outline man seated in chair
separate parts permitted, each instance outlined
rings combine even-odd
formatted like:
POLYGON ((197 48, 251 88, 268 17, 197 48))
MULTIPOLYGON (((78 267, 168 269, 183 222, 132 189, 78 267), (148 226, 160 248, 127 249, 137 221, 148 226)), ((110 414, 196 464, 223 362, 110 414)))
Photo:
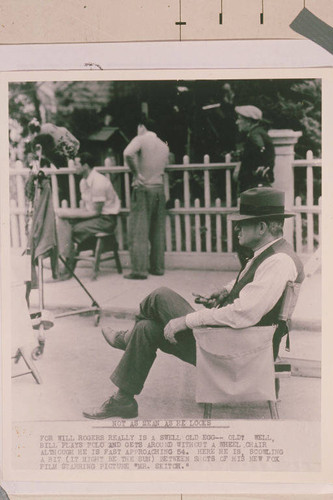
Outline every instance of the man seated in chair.
POLYGON ((138 416, 138 406, 134 396, 140 393, 159 349, 194 365, 196 364, 196 344, 192 329, 199 326, 226 326, 237 329, 247 328, 253 326, 266 326, 276 324, 284 290, 289 281, 300 282, 304 279, 303 266, 291 247, 283 238, 283 229, 284 219, 293 216, 284 210, 284 193, 269 187, 259 187, 242 192, 240 199, 240 212, 232 217, 237 223, 236 228, 240 245, 253 249, 253 256, 239 273, 236 280, 230 283, 218 293, 213 294, 205 303, 208 307, 195 311, 189 303, 174 291, 163 287, 154 291, 143 300, 133 329, 129 332, 117 332, 108 327, 103 330, 104 338, 114 347, 126 351, 110 377, 112 382, 118 387, 118 391, 99 408, 84 411, 83 415, 88 418, 101 419, 112 417, 132 418, 138 416))
MULTIPOLYGON (((68 267, 73 270, 75 269, 75 243, 79 249, 81 244, 99 232, 103 232, 112 234, 115 229, 117 221, 117 215, 120 209, 120 200, 109 179, 93 168, 93 159, 91 153, 82 153, 80 157, 80 161, 76 163, 76 174, 81 175, 80 188, 81 198, 83 202, 83 207, 79 209, 58 209, 57 213, 58 217, 58 228, 59 250, 60 255, 65 259, 68 267)), ((71 277, 71 273, 65 269, 61 275, 61 279, 67 279, 71 277)))

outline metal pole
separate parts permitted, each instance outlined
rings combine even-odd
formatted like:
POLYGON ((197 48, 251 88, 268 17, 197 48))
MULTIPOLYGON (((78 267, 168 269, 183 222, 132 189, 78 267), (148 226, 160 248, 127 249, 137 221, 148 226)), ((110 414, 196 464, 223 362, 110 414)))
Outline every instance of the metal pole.
POLYGON ((85 292, 93 302, 93 305, 99 308, 100 308, 99 304, 97 302, 84 285, 76 275, 70 267, 60 254, 59 257, 59 258, 66 268, 83 289, 85 292))

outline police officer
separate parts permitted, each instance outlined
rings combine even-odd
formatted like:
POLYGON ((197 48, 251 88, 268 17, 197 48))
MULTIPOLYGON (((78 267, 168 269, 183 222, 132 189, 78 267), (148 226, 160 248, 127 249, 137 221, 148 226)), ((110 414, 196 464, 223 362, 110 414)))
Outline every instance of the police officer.
POLYGON ((250 105, 244 106, 237 106, 235 110, 238 116, 236 123, 240 132, 246 135, 241 156, 241 164, 238 176, 238 183, 239 193, 248 189, 262 185, 269 187, 274 180, 274 176, 273 172, 275 156, 273 144, 265 129, 261 126, 262 112, 259 108, 250 105))
MULTIPOLYGON (((241 134, 245 136, 243 147, 240 158, 241 162, 239 170, 234 172, 234 179, 238 184, 238 194, 251 188, 262 186, 270 186, 274 179, 273 171, 275 159, 274 147, 271 140, 266 131, 261 125, 262 115, 262 111, 258 108, 252 105, 234 107, 237 114, 236 123, 241 134)), ((234 243, 242 268, 246 264, 247 260, 252 257, 252 253, 248 248, 240 246, 237 239, 234 243)))

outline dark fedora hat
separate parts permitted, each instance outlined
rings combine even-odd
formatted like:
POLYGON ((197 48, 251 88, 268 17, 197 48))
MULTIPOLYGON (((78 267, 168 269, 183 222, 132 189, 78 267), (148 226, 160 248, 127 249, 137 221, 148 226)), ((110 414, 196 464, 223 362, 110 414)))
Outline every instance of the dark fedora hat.
POLYGON ((268 187, 260 187, 256 188, 253 188, 243 192, 240 195, 240 208, 239 213, 230 215, 231 220, 238 221, 249 219, 254 219, 278 216, 286 218, 294 216, 295 214, 285 211, 284 203, 285 195, 283 191, 268 187))

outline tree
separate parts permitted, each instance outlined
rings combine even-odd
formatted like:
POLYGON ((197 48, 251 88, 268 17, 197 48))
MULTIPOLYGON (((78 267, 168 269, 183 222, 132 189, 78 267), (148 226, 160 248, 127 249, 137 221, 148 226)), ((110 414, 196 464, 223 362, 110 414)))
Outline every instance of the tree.
POLYGON ((236 105, 251 104, 258 106, 263 112, 268 128, 272 128, 281 129, 288 128, 302 131, 302 136, 295 147, 296 157, 300 158, 304 158, 307 150, 311 149, 316 157, 321 157, 321 80, 316 79, 306 80, 242 80, 229 83, 233 86, 235 94, 235 101, 236 105))
POLYGON ((23 139, 27 134, 27 124, 33 116, 64 126, 80 139, 92 133, 102 125, 105 113, 112 114, 114 124, 122 129, 128 137, 134 137, 143 102, 147 103, 150 117, 157 122, 160 137, 168 142, 171 151, 175 154, 176 162, 181 162, 184 154, 190 153, 191 161, 201 161, 204 154, 210 154, 212 161, 224 161, 224 154, 235 148, 237 137, 234 109, 235 105, 253 104, 263 110, 267 128, 289 128, 302 131, 303 135, 296 146, 296 156, 303 158, 308 149, 313 150, 315 156, 321 156, 321 80, 262 79, 254 80, 131 81, 35 82, 11 83, 10 88, 9 110, 13 128, 15 123, 23 139))

